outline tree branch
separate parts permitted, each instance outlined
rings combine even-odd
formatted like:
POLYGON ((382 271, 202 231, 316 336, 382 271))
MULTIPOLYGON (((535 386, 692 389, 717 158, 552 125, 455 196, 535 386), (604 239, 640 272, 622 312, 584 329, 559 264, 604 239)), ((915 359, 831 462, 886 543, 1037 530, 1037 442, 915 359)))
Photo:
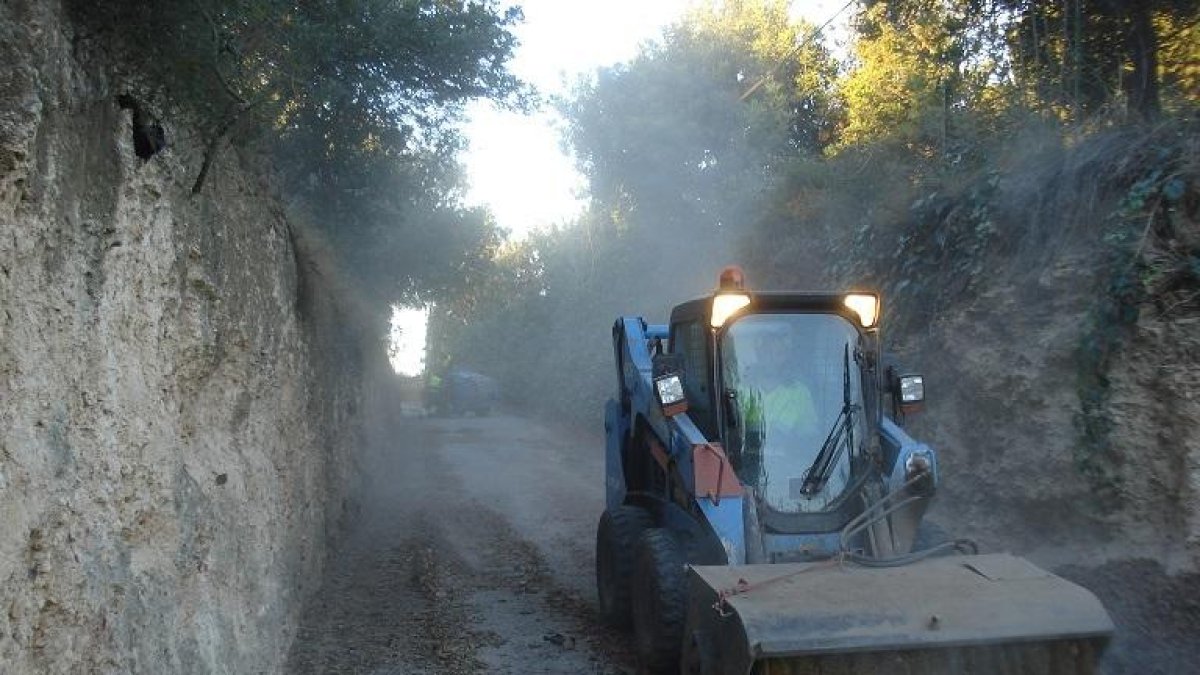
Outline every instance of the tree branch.
POLYGON ((228 114, 207 144, 201 168, 191 190, 193 195, 198 194, 202 191, 206 179, 221 143, 238 122, 242 120, 244 115, 249 112, 267 99, 263 97, 251 103, 241 105, 228 114))

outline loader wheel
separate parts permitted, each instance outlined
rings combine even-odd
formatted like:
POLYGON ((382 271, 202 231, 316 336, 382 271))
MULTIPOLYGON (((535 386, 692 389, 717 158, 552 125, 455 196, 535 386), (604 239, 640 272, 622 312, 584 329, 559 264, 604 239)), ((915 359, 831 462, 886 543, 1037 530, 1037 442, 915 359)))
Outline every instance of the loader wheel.
POLYGON ((596 546, 596 572, 600 611, 605 622, 615 627, 624 628, 629 627, 631 614, 631 581, 633 577, 636 546, 643 532, 654 525, 650 512, 638 507, 625 505, 603 513, 598 526, 596 546))
POLYGON ((632 604, 635 644, 640 673, 678 673, 686 613, 685 545, 680 537, 665 529, 653 528, 643 534, 637 547, 636 572, 632 604))
POLYGON ((689 639, 687 646, 682 650, 680 674, 685 675, 714 675, 715 671, 716 655, 716 648, 709 637, 700 633, 693 633, 689 639))

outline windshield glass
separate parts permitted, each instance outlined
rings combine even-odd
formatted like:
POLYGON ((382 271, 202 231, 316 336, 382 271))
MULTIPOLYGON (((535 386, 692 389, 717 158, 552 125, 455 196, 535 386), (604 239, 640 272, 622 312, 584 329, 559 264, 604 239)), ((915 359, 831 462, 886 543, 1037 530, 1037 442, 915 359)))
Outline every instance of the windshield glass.
POLYGON ((851 442, 856 447, 864 440, 865 429, 859 368, 853 357, 860 335, 848 321, 833 314, 758 314, 739 319, 724 332, 719 345, 724 391, 730 398, 726 423, 726 441, 741 481, 755 487, 772 509, 785 512, 822 512, 844 490, 850 479, 851 442), (838 441, 831 448, 827 480, 815 486, 805 481, 827 439, 841 431, 838 441))

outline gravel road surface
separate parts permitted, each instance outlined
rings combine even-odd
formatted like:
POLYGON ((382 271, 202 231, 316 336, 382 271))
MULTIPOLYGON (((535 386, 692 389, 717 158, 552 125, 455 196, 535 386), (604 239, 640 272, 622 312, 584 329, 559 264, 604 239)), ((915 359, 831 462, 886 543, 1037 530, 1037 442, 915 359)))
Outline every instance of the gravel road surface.
POLYGON ((361 673, 371 675, 497 673, 625 673, 634 671, 628 638, 603 626, 594 601, 593 532, 602 508, 602 437, 580 440, 515 416, 491 416, 442 419, 396 419, 374 444, 362 514, 334 557, 321 590, 308 607, 289 659, 288 674, 361 673))
MULTIPOLYGON (((608 628, 599 621, 594 592, 593 545, 595 526, 603 507, 603 437, 581 437, 578 431, 554 430, 529 419, 499 414, 485 417, 427 419, 396 417, 374 432, 360 517, 340 544, 319 591, 308 606, 286 668, 287 674, 442 675, 489 673, 614 675, 635 672, 629 637, 608 628)), ((1150 560, 1131 560, 1098 566, 1051 566, 1093 591, 1106 603, 1119 629, 1100 671, 1106 675, 1195 673, 1200 624, 1196 574, 1170 576, 1150 560)))

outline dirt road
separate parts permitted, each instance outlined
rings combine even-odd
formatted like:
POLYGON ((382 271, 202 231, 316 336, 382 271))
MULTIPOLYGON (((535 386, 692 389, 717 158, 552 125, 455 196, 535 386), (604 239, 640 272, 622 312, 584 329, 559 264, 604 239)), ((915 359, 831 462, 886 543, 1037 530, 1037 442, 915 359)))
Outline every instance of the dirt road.
POLYGON ((361 673, 370 675, 488 673, 623 673, 633 671, 627 638, 602 626, 596 611, 592 562, 594 527, 602 508, 602 437, 576 442, 525 419, 496 415, 482 418, 399 419, 384 429, 369 469, 362 518, 339 549, 319 594, 310 604, 286 667, 289 673, 361 673))
MULTIPOLYGON (((530 419, 508 416, 426 419, 381 415, 387 421, 373 431, 361 516, 339 546, 319 592, 309 604, 285 671, 290 674, 455 675, 471 673, 572 674, 617 674, 634 672, 629 638, 602 625, 597 614, 592 567, 594 526, 602 509, 603 437, 550 429, 530 419)), ((1196 601, 1196 575, 1169 576, 1148 560, 1133 560, 1096 566, 1059 567, 1059 572, 1095 591, 1110 609, 1120 629, 1100 671, 1104 673, 1192 673, 1200 632, 1200 606, 1196 601)))

